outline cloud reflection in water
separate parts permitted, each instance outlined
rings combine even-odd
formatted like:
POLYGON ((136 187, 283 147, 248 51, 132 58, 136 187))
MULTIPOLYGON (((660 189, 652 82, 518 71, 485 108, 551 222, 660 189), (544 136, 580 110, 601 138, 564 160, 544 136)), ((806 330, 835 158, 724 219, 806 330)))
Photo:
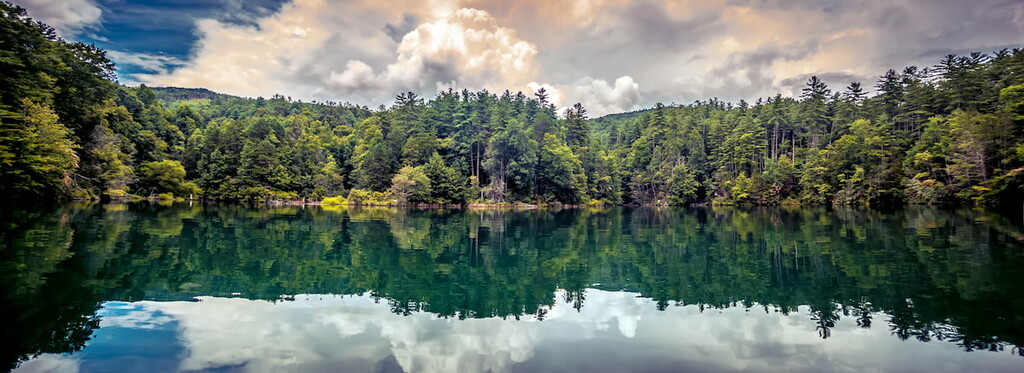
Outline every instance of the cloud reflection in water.
POLYGON ((114 340, 103 336, 121 329, 147 332, 117 335, 135 340, 116 342, 130 345, 177 344, 180 349, 168 349, 169 356, 135 356, 163 361, 176 359, 179 371, 413 371, 417 372, 522 371, 691 371, 961 371, 966 370, 1009 371, 1020 367, 1021 359, 1006 352, 965 354, 954 343, 899 341, 882 324, 866 330, 857 326, 853 317, 838 320, 830 339, 821 340, 805 306, 789 316, 759 307, 702 310, 697 306, 672 307, 658 312, 654 302, 630 292, 615 292, 591 289, 586 292, 586 306, 578 311, 569 303, 558 300, 541 321, 531 314, 518 320, 495 318, 459 320, 421 312, 406 316, 395 314, 386 302, 377 302, 369 296, 297 295, 294 301, 272 302, 234 298, 201 297, 202 302, 106 302, 100 331, 84 350, 73 356, 44 355, 21 366, 19 372, 51 371, 58 372, 90 371, 108 365, 96 360, 116 357, 93 353, 114 340), (961 354, 956 364, 936 357, 947 354, 961 354), (175 334, 151 332, 173 326, 175 334))

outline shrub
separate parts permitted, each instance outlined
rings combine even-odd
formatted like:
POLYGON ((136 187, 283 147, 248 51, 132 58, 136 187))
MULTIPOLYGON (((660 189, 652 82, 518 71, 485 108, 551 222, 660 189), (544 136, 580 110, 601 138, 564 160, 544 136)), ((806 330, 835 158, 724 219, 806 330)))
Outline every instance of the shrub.
POLYGON ((373 191, 370 200, 368 204, 373 205, 382 205, 380 206, 388 205, 392 205, 397 204, 390 193, 381 192, 373 191))
POLYGON ((905 193, 907 197, 907 202, 921 204, 933 204, 939 202, 945 197, 947 188, 944 184, 933 179, 920 180, 914 177, 907 182, 905 193))
POLYGON ((146 195, 153 192, 162 193, 173 193, 184 197, 193 196, 197 196, 202 193, 200 189, 194 182, 185 182, 186 171, 180 162, 171 160, 143 163, 139 169, 139 177, 138 191, 146 195))
POLYGON ((367 205, 371 198, 371 192, 367 190, 359 189, 350 189, 350 191, 347 199, 350 204, 356 205, 367 205))
POLYGON ((324 205, 344 205, 348 203, 348 201, 345 197, 341 196, 338 196, 334 197, 327 197, 321 200, 321 204, 324 205))
POLYGON ((110 188, 112 189, 108 189, 104 192, 104 196, 105 195, 112 199, 116 199, 125 198, 128 194, 126 189, 118 189, 110 188))
POLYGON ((298 194, 295 192, 288 192, 275 190, 271 189, 269 192, 269 200, 279 200, 283 201, 294 200, 298 199, 298 194))

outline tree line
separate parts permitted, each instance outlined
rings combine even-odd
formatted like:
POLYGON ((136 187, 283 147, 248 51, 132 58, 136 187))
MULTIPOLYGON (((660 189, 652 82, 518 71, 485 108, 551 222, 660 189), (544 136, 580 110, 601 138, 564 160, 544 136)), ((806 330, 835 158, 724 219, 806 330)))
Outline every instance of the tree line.
POLYGON ((948 203, 1004 205, 1024 199, 1024 49, 1001 50, 992 54, 949 55, 934 66, 887 70, 875 83, 873 96, 857 81, 838 91, 811 76, 800 97, 775 96, 751 102, 729 103, 714 99, 592 119, 580 103, 558 112, 542 89, 530 96, 521 92, 443 91, 431 100, 403 92, 392 105, 374 109, 335 102, 304 102, 277 95, 270 98, 240 98, 197 89, 126 87, 115 82, 113 64, 94 46, 61 40, 50 27, 32 20, 22 8, 2 2, 0 50, 0 192, 13 198, 80 199, 151 197, 247 201, 308 199, 334 203, 371 204, 422 203, 443 204, 488 203, 681 205, 703 203, 730 204, 857 204, 948 203))
POLYGON ((710 201, 725 204, 767 204, 794 203, 813 204, 986 203, 995 205, 1015 201, 1021 203, 1024 157, 1024 49, 1002 50, 993 54, 949 55, 933 67, 886 71, 875 84, 876 94, 869 97, 861 83, 853 82, 844 89, 835 91, 812 75, 799 98, 777 96, 733 105, 716 99, 669 107, 660 104, 649 110, 597 120, 593 127, 605 140, 618 163, 621 199, 637 203, 678 204, 710 201))

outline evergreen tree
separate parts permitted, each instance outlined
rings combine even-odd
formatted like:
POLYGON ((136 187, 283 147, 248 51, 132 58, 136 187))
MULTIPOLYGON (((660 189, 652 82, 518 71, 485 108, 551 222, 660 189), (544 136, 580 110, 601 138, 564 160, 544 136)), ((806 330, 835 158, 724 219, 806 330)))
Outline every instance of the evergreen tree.
POLYGON ((454 169, 446 165, 440 155, 435 153, 423 167, 424 174, 431 180, 431 188, 429 202, 443 204, 462 204, 467 201, 468 183, 468 179, 460 174, 454 169))
POLYGON ((586 110, 580 103, 576 103, 572 108, 566 109, 565 113, 566 129, 566 141, 569 146, 576 147, 584 147, 590 145, 590 129, 587 120, 586 110))

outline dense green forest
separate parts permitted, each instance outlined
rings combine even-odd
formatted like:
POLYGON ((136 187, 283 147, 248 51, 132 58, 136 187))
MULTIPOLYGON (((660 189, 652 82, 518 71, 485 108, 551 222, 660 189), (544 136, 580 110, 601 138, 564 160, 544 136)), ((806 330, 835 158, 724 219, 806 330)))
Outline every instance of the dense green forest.
POLYGON ((871 89, 855 81, 843 89, 833 89, 813 76, 799 98, 776 96, 754 102, 727 103, 716 99, 592 119, 581 104, 558 113, 543 90, 531 97, 521 92, 445 91, 428 100, 411 93, 399 93, 394 104, 373 109, 334 102, 303 102, 280 96, 251 99, 192 89, 128 87, 116 83, 113 64, 94 46, 62 40, 50 27, 31 20, 22 8, 2 2, 0 26, 0 190, 8 198, 48 199, 153 196, 255 201, 332 198, 327 202, 362 204, 421 203, 462 204, 467 202, 553 204, 849 204, 946 203, 1005 205, 1024 199, 1024 49, 947 56, 934 66, 885 71, 871 89))

